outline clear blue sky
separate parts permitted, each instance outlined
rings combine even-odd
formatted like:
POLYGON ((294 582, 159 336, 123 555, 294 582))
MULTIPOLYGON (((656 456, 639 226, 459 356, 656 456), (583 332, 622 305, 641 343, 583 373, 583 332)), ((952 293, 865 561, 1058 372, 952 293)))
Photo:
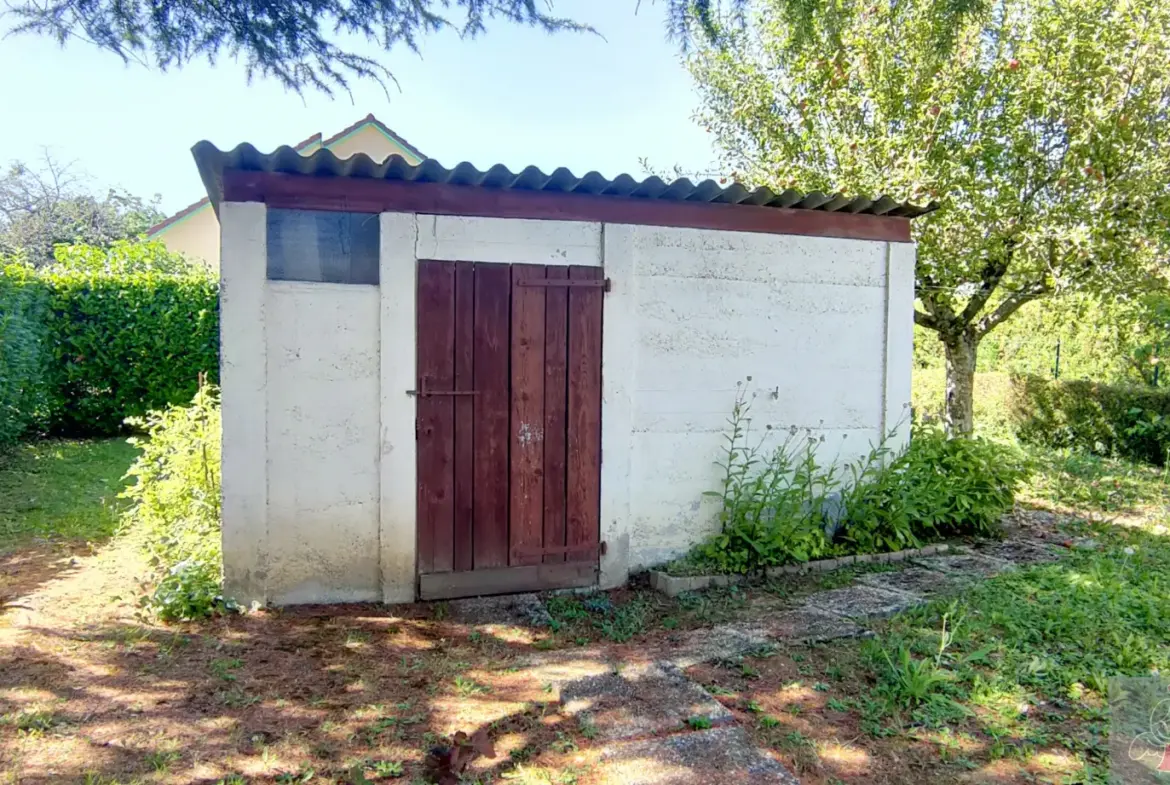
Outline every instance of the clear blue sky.
POLYGON ((168 73, 154 72, 78 42, 62 49, 49 39, 24 36, 0 38, 0 73, 7 74, 2 92, 6 121, 0 124, 0 162, 35 159, 46 146, 61 160, 76 161, 97 188, 115 184, 143 197, 161 193, 163 210, 171 212, 204 195, 188 149, 198 140, 209 139, 223 149, 247 140, 263 150, 296 142, 320 130, 327 136, 371 112, 422 151, 449 166, 466 159, 483 168, 501 162, 515 169, 531 163, 548 170, 561 164, 580 174, 593 168, 610 177, 626 171, 641 176, 638 157, 647 157, 655 169, 710 170, 715 159, 708 136, 690 119, 698 100, 674 46, 664 39, 665 3, 645 0, 635 15, 636 0, 556 0, 554 11, 594 25, 606 37, 568 34, 550 35, 498 23, 473 42, 449 33, 423 40, 422 58, 404 49, 380 56, 400 81, 400 90, 391 86, 389 99, 375 83, 356 84, 352 96, 307 93, 303 99, 266 79, 247 84, 242 66, 224 58, 215 68, 201 61, 168 73))

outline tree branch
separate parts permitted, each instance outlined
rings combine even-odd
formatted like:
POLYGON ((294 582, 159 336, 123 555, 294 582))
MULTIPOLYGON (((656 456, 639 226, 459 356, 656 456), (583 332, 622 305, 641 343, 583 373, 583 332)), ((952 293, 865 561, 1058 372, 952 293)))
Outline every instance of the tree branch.
POLYGON ((975 326, 976 335, 981 338, 1007 319, 1026 303, 1039 298, 1053 291, 1053 287, 1045 281, 1034 282, 1011 294, 993 311, 981 319, 975 326))
POLYGON ((914 310, 914 320, 917 325, 937 331, 940 331, 940 323, 934 316, 916 308, 914 310))
POLYGON ((981 272, 981 286, 971 298, 961 313, 959 319, 964 324, 970 324, 979 313, 996 290, 1010 266, 1016 242, 1013 238, 1008 237, 1004 242, 1004 251, 1002 260, 988 262, 981 272))

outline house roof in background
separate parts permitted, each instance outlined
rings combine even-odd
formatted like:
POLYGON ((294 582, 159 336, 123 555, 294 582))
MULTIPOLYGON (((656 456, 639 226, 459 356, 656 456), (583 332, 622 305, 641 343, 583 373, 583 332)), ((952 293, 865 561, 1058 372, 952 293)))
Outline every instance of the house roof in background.
POLYGON ((888 197, 847 196, 842 194, 806 193, 792 189, 776 192, 764 186, 750 190, 738 183, 723 185, 710 179, 697 183, 685 178, 668 182, 654 176, 639 181, 627 173, 610 180, 593 170, 580 178, 564 167, 547 174, 532 165, 517 173, 500 164, 482 171, 466 161, 448 169, 433 159, 423 159, 417 166, 394 154, 380 164, 362 153, 341 160, 325 147, 306 157, 287 145, 265 154, 246 142, 226 152, 203 140, 191 148, 212 202, 218 204, 223 195, 223 171, 229 170, 450 185, 501 191, 520 191, 728 205, 738 205, 905 218, 914 218, 939 209, 936 201, 923 207, 888 197))
MULTIPOLYGON (((316 142, 322 148, 326 148, 368 125, 372 126, 407 151, 421 159, 427 158, 424 154, 370 113, 363 118, 341 130, 327 139, 323 139, 323 134, 319 131, 290 148, 298 153, 316 142)), ((146 232, 148 236, 152 236, 188 216, 211 204, 210 199, 205 196, 149 228, 146 232)))

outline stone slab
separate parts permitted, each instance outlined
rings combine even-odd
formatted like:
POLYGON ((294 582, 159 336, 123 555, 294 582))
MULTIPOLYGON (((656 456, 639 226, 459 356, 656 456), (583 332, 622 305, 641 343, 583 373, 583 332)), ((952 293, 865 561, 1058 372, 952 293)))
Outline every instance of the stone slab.
POLYGON ((817 593, 806 597, 802 607, 830 613, 847 618, 886 617, 922 603, 923 598, 909 593, 863 585, 854 586, 817 593))
POLYGON ((612 745, 603 755, 600 766, 590 773, 591 781, 611 785, 721 785, 725 783, 752 783, 756 785, 799 785, 799 781, 778 762, 756 748, 742 727, 734 726, 612 745))
POLYGON ((915 559, 912 562, 922 567, 946 573, 957 580, 973 581, 994 576, 1012 569, 1016 566, 1010 562, 970 553, 959 553, 915 559))
POLYGON ((734 623, 688 631, 672 639, 668 648, 654 653, 654 658, 668 662, 680 668, 687 668, 700 663, 718 659, 729 659, 771 643, 767 627, 757 623, 734 623))
POLYGON ((865 574, 858 580, 868 586, 913 594, 924 597, 954 589, 963 584, 962 580, 957 580, 946 573, 922 567, 912 566, 904 569, 887 572, 865 574))
POLYGON ((799 643, 816 643, 841 638, 862 637, 870 635, 869 631, 841 616, 811 607, 801 607, 772 616, 767 619, 767 631, 776 641, 799 643))
POLYGON ((588 719, 596 727, 599 739, 610 741, 678 731, 686 727, 685 722, 692 717, 704 717, 714 726, 734 722, 730 712, 701 687, 685 677, 679 669, 667 662, 641 666, 631 666, 599 675, 584 678, 561 685, 560 695, 564 714, 588 719))
POLYGON ((975 554, 1010 562, 1020 565, 1036 564, 1057 561, 1060 557, 1059 553, 1052 547, 1025 541, 994 541, 977 543, 974 547, 975 554))

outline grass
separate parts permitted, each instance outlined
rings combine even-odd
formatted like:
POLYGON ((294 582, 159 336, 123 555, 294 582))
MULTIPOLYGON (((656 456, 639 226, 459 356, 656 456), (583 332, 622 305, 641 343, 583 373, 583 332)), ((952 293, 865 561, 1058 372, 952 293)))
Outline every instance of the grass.
POLYGON ((1170 538, 1165 529, 1168 490, 1160 470, 1119 461, 1066 453, 1032 451, 1037 473, 1025 494, 1056 509, 1075 510, 1081 519, 1064 523, 1059 537, 1092 543, 1093 548, 1068 550, 1060 561, 1012 571, 884 622, 871 641, 792 647, 773 658, 695 667, 691 673, 733 710, 759 743, 773 748, 807 783, 865 780, 886 781, 972 781, 1100 783, 1108 782, 1108 682, 1115 676, 1148 676, 1170 670, 1170 538), (809 672, 826 674, 823 682, 801 681, 809 672))
POLYGON ((47 538, 99 542, 111 536, 117 527, 119 512, 123 505, 116 497, 125 485, 123 477, 138 451, 122 438, 86 441, 51 440, 21 444, 0 457, 0 552, 19 546, 35 538, 47 538))

